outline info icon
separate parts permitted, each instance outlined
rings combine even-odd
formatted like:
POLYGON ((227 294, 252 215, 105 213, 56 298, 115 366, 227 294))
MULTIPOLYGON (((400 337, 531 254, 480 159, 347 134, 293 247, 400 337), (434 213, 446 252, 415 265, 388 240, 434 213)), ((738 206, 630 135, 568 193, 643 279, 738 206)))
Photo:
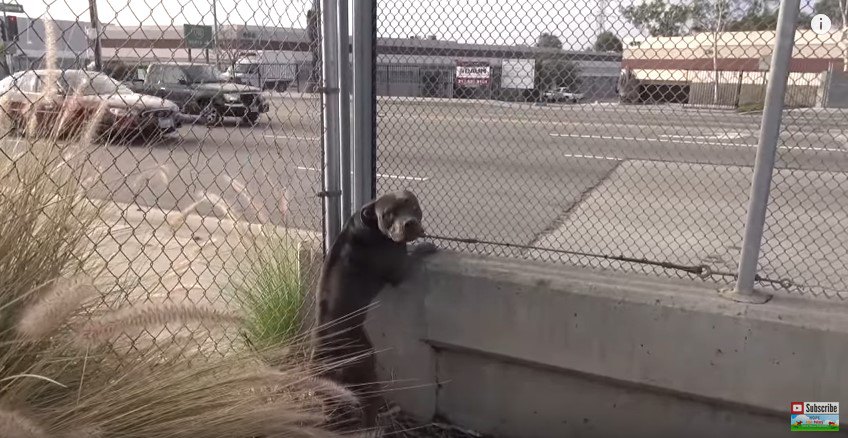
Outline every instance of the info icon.
POLYGON ((804 412, 804 406, 803 402, 792 402, 791 405, 791 414, 803 414, 804 412))

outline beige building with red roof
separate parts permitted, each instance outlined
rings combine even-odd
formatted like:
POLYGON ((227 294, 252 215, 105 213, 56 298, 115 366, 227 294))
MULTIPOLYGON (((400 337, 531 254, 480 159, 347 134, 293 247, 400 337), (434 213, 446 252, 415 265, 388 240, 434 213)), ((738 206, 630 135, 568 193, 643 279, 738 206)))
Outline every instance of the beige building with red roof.
MULTIPOLYGON (((622 69, 630 69, 645 87, 658 86, 676 87, 676 95, 686 94, 688 104, 715 104, 723 106, 735 106, 762 100, 775 40, 775 31, 727 32, 717 34, 707 33, 678 37, 653 37, 632 43, 625 48, 622 61, 622 69), (717 100, 715 84, 717 76, 719 85, 717 100)), ((838 31, 817 36, 812 30, 798 30, 795 35, 795 46, 790 67, 790 90, 787 94, 787 104, 794 106, 819 106, 827 94, 823 92, 832 76, 831 72, 840 73, 843 69, 843 57, 845 44, 841 42, 842 33, 838 31)))

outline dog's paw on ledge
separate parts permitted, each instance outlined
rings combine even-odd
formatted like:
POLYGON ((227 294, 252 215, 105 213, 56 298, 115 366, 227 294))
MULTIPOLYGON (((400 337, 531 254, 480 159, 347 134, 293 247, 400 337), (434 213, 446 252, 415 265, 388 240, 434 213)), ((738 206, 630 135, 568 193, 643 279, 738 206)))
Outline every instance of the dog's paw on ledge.
POLYGON ((422 256, 432 254, 438 251, 439 249, 434 243, 425 241, 412 244, 410 250, 410 254, 415 255, 422 256))

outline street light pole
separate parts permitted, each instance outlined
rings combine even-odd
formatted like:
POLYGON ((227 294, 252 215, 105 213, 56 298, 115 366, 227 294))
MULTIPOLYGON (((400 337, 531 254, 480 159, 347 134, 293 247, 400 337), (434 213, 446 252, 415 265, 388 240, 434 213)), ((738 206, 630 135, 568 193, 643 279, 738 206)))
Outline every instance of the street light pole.
POLYGON ((10 52, 10 46, 9 41, 12 39, 8 37, 8 29, 6 29, 8 23, 6 10, 4 8, 3 13, 3 24, 2 22, 3 30, 3 42, 4 61, 6 65, 5 71, 10 75, 12 74, 12 58, 10 52))
POLYGON ((218 67, 220 63, 218 45, 218 28, 217 11, 217 7, 216 0, 212 0, 213 29, 213 45, 215 52, 216 67, 217 65, 218 67))
POLYGON ((100 36, 100 28, 96 4, 96 0, 89 0, 89 8, 91 24, 91 28, 94 34, 94 59, 95 69, 98 71, 102 71, 102 58, 100 36))

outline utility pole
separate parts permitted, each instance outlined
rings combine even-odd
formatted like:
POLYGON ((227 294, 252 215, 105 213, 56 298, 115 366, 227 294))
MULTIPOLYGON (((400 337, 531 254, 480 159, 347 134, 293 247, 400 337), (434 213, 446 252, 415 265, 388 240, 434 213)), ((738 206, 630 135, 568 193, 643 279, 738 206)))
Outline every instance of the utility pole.
POLYGON ((306 89, 307 92, 315 92, 319 85, 321 78, 321 68, 322 62, 321 55, 321 34, 320 30, 321 4, 320 0, 313 0, 312 7, 307 13, 307 28, 309 47, 312 56, 311 69, 307 82, 306 89))
POLYGON ((6 66, 5 70, 10 76, 12 73, 12 59, 10 50, 11 46, 9 43, 10 38, 7 36, 9 32, 6 28, 8 20, 6 11, 4 8, 3 13, 3 19, 2 28, 4 60, 6 66))
MULTIPOLYGON (((216 66, 219 66, 220 62, 218 46, 218 31, 217 8, 217 4, 216 0, 212 0, 213 29, 213 45, 215 52, 216 66)), ((209 62, 208 55, 208 49, 207 52, 207 63, 209 62)))
POLYGON ((596 21, 596 31, 598 35, 606 31, 606 11, 608 7, 609 0, 598 0, 598 11, 595 17, 596 21))
POLYGON ((98 15, 97 11, 96 0, 89 0, 89 8, 91 24, 91 31, 95 34, 93 35, 94 43, 93 51, 94 53, 94 62, 96 71, 102 71, 102 59, 100 35, 100 28, 98 15))

